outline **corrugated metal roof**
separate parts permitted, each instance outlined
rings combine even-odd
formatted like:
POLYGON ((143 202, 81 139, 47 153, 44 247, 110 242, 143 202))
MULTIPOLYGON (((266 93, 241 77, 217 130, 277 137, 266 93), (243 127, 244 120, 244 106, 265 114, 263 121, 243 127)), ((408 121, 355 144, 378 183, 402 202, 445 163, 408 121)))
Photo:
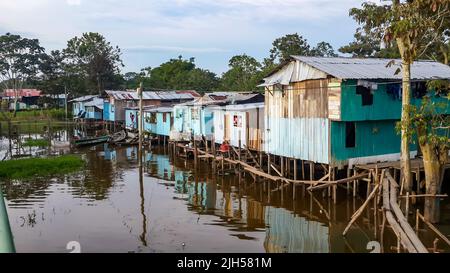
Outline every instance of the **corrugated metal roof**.
POLYGON ((16 95, 17 93, 18 97, 37 97, 41 95, 42 91, 37 89, 16 89, 18 90, 10 89, 6 89, 4 92, 4 96, 6 97, 10 97, 14 98, 16 95))
MULTIPOLYGON (((193 99, 196 97, 192 93, 188 92, 187 93, 183 93, 175 91, 143 91, 143 100, 184 100, 193 99)), ((139 98, 136 91, 119 91, 107 90, 105 91, 108 96, 112 96, 116 100, 138 100, 139 98)))
POLYGON ((72 100, 69 101, 71 102, 81 102, 90 100, 99 96, 95 95, 86 95, 88 96, 84 96, 72 99, 72 100))
POLYGON ((172 112, 173 108, 174 107, 158 107, 154 108, 146 109, 145 112, 154 113, 163 113, 172 112))
MULTIPOLYGON (((307 64, 330 75, 340 79, 402 79, 402 73, 395 74, 396 70, 401 67, 401 59, 355 58, 334 57, 336 58, 319 57, 292 56, 293 59, 307 64), (394 61, 393 65, 386 67, 390 61, 394 61)), ((425 60, 420 60, 413 63, 411 67, 411 79, 416 80, 450 79, 450 67, 444 64, 438 62, 425 60)))
POLYGON ((257 102, 259 103, 250 103, 233 105, 217 106, 213 106, 209 108, 212 110, 216 110, 235 111, 242 111, 252 109, 260 108, 264 108, 265 103, 257 102))
POLYGON ((93 98, 93 100, 86 103, 85 102, 85 107, 95 106, 94 107, 104 110, 103 109, 103 99, 97 98, 93 98))

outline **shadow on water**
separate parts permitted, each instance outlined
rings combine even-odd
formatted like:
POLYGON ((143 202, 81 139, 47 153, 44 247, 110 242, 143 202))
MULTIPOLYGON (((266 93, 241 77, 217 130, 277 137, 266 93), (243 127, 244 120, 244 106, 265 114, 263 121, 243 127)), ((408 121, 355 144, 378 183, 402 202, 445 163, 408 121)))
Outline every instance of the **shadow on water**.
MULTIPOLYGON (((380 232, 381 214, 374 214, 373 207, 366 210, 344 239, 342 233, 350 218, 363 202, 357 198, 339 196, 336 206, 330 199, 319 194, 311 194, 299 188, 296 194, 298 198, 293 201, 291 188, 274 192, 275 186, 260 182, 256 183, 252 178, 241 174, 215 175, 210 164, 200 163, 196 172, 192 161, 170 157, 162 148, 144 152, 143 172, 139 171, 137 147, 111 147, 106 144, 70 151, 82 156, 86 162, 86 168, 75 173, 49 178, 37 178, 26 181, 1 181, 7 202, 9 216, 18 252, 69 252, 64 248, 69 241, 79 241, 83 252, 308 252, 367 252, 367 242, 383 240, 383 251, 394 252, 397 241, 387 227, 382 239, 380 232)), ((443 228, 448 221, 448 202, 442 206, 446 211, 443 228)), ((432 235, 427 241, 435 239, 432 235)))

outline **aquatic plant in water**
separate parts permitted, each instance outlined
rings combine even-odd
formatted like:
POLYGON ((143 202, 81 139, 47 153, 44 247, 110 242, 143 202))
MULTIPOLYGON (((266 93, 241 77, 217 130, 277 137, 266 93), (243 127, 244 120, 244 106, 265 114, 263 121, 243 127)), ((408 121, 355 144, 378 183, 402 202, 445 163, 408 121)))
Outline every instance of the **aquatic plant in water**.
POLYGON ((44 158, 32 158, 12 160, 4 161, 0 162, 0 178, 11 179, 24 179, 38 176, 39 177, 48 176, 58 174, 63 174, 79 170, 83 167, 85 163, 79 156, 71 155, 64 155, 64 156, 44 158))

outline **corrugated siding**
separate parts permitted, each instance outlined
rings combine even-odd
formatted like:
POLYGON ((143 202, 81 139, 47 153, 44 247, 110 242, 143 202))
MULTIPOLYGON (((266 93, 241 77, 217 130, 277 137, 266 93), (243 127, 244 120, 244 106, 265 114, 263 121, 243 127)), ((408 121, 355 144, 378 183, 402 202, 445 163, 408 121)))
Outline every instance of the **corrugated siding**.
POLYGON ((320 222, 310 221, 302 217, 297 217, 290 212, 282 208, 266 207, 266 213, 265 218, 267 227, 266 230, 266 238, 264 244, 266 251, 272 253, 329 253, 330 248, 329 241, 329 228, 320 222))
POLYGON ((186 106, 175 106, 173 111, 174 115, 174 125, 172 129, 178 132, 183 133, 191 133, 197 136, 204 135, 208 135, 212 134, 213 130, 214 122, 213 123, 212 112, 208 108, 204 108, 200 106, 186 106))
POLYGON ((157 113, 157 118, 156 131, 155 133, 159 135, 165 136, 169 136, 171 128, 170 127, 170 119, 171 113, 157 113), (165 123, 164 121, 164 115, 166 115, 165 123))
POLYGON ((221 144, 225 139, 225 124, 230 124, 227 131, 228 140, 232 146, 239 147, 239 140, 240 138, 242 147, 246 146, 252 149, 259 150, 262 136, 261 136, 264 125, 264 117, 262 108, 259 110, 255 109, 249 109, 245 111, 221 110, 214 110, 214 130, 215 142, 221 144), (240 127, 234 125, 234 119, 235 115, 240 121, 240 127), (225 123, 225 116, 229 120, 225 123), (260 128, 257 128, 258 124, 260 128))
POLYGON ((111 121, 111 109, 110 111, 111 106, 109 102, 105 101, 103 107, 104 111, 103 112, 103 120, 107 121, 111 121))
POLYGON ((328 141, 329 137, 329 121, 325 118, 297 118, 293 119, 281 118, 272 118, 266 117, 265 124, 266 132, 264 138, 264 150, 271 154, 293 158, 327 164, 329 163, 328 153, 329 149, 328 141))

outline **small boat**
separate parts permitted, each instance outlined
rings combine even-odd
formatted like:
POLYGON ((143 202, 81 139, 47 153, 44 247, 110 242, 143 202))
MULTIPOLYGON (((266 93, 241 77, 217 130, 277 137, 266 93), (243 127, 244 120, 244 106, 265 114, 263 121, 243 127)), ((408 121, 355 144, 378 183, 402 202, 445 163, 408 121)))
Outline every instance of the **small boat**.
POLYGON ((114 134, 113 134, 109 141, 111 143, 118 143, 123 141, 127 138, 127 134, 125 130, 123 130, 118 132, 114 134))
POLYGON ((74 144, 76 147, 92 145, 95 145, 107 142, 110 138, 110 136, 106 135, 107 136, 93 137, 88 137, 74 140, 74 144))
POLYGON ((71 144, 70 141, 62 141, 52 140, 51 143, 52 147, 57 148, 65 148, 70 147, 71 144))

